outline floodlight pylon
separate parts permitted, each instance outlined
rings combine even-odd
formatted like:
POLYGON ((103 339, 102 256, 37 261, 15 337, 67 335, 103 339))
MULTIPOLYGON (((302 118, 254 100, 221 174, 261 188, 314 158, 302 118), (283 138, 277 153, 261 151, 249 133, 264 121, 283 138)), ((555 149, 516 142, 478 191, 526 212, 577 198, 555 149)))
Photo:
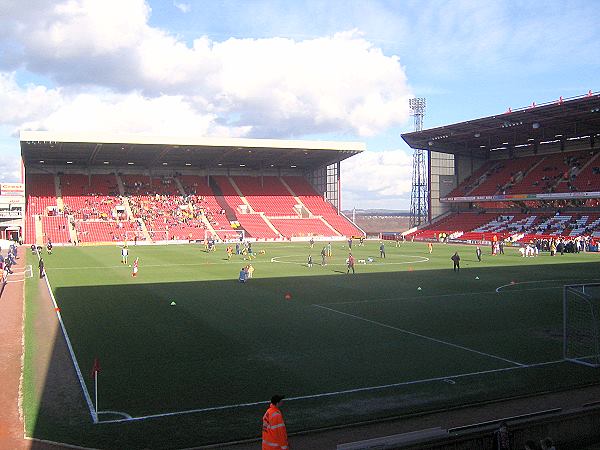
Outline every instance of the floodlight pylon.
MULTIPOLYGON (((428 176, 426 159, 428 150, 420 149, 415 149, 413 155, 413 162, 412 185, 411 195, 410 224, 411 228, 416 227, 428 221, 428 184, 427 180, 428 176)), ((409 101, 409 107, 414 118, 414 131, 418 132, 423 129, 423 118, 425 114, 426 102, 426 98, 411 98, 409 101)))

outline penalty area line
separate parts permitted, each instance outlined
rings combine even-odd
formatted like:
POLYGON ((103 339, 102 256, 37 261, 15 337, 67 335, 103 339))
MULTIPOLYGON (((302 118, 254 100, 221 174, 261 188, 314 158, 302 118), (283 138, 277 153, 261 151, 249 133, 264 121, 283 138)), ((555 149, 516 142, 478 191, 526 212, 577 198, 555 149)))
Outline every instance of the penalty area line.
POLYGON ((397 327, 348 313, 340 311, 320 305, 315 304, 313 306, 327 310, 359 320, 397 331, 406 334, 423 339, 438 343, 455 348, 456 348, 506 362, 519 366, 524 366, 525 364, 517 362, 498 356, 483 352, 439 339, 417 333, 397 327))
MULTIPOLYGON (((496 288, 496 293, 500 293, 502 289, 508 287, 521 285, 526 284, 534 284, 554 282, 560 282, 583 281, 599 281, 600 279, 596 278, 586 278, 582 279, 562 279, 544 280, 540 280, 517 282, 513 282, 506 284, 500 286, 496 288)), ((547 287, 535 288, 531 288, 526 290, 534 290, 557 289, 562 289, 564 286, 545 286, 547 287)), ((524 290, 520 290, 516 292, 523 291, 524 290)))
MULTIPOLYGON (((398 387, 408 386, 440 381, 446 383, 452 384, 450 381, 467 377, 525 369, 541 367, 566 362, 563 360, 556 360, 546 362, 507 367, 503 368, 472 372, 415 380, 401 382, 382 385, 357 388, 300 396, 290 397, 286 397, 286 401, 293 401, 308 400, 318 398, 331 397, 356 393, 380 390, 398 387)), ((131 422, 190 414, 241 408, 268 404, 268 401, 259 401, 203 408, 163 413, 113 420, 101 420, 97 424, 105 424, 131 422)))

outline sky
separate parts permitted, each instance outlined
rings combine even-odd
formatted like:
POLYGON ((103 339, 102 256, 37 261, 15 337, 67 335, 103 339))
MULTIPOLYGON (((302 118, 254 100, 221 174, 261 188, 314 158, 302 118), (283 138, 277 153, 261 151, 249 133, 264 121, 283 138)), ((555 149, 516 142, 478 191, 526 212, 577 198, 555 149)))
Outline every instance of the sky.
POLYGON ((135 134, 359 141, 366 143, 367 151, 342 163, 342 208, 409 210, 413 152, 399 136, 414 129, 407 101, 413 97, 426 97, 425 129, 500 113, 509 109, 576 96, 600 89, 600 7, 588 0, 513 1, 313 0, 0 0, 0 182, 20 182, 19 130, 38 130, 135 134))

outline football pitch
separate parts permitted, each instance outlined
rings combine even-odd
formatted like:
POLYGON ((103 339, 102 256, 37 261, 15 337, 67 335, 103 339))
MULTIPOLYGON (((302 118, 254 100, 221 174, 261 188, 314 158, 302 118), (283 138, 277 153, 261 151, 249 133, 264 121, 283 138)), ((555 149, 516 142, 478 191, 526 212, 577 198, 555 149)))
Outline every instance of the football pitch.
MULTIPOLYGON (((561 390, 597 382, 597 370, 563 361, 562 286, 568 284, 600 281, 600 255, 583 253, 522 258, 516 249, 506 248, 506 255, 491 256, 485 247, 482 263, 476 260, 475 247, 435 244, 431 255, 424 243, 386 244, 386 258, 380 258, 379 241, 367 241, 362 248, 355 241, 352 252, 357 262, 355 274, 346 274, 347 243, 332 242, 333 255, 322 267, 320 253, 322 242, 310 249, 308 243, 253 243, 256 259, 249 261, 236 254, 228 261, 224 244, 209 254, 201 245, 130 246, 129 264, 139 256, 139 275, 133 279, 131 267, 120 263, 120 247, 57 247, 52 255, 43 254, 50 284, 81 376, 81 405, 89 422, 76 429, 50 426, 58 419, 37 414, 38 424, 29 424, 47 439, 86 445, 180 447, 258 437, 265 403, 275 392, 286 396, 285 412, 288 433, 447 408, 540 392, 561 390), (98 377, 98 414, 94 413, 95 389, 91 370, 96 357, 102 367, 98 377), (246 283, 237 282, 241 266, 252 263, 255 275, 246 283), (450 257, 457 250, 461 257, 461 272, 453 272, 450 257), (160 424, 178 432, 166 439, 160 424), (313 267, 306 266, 309 253, 313 258, 313 267)), ((36 301, 29 286, 26 302, 36 301)), ((37 266, 35 255, 29 255, 31 265, 37 266)))

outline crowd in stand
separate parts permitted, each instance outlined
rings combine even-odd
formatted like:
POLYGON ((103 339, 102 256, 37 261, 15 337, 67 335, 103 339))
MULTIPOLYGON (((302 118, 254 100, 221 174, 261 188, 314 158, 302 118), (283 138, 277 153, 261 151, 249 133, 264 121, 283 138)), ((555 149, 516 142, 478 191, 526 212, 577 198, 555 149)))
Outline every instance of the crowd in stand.
POLYGON ((594 238, 590 236, 580 236, 573 238, 563 238, 535 239, 521 246, 522 252, 522 256, 537 256, 542 251, 550 252, 551 257, 557 254, 588 252, 597 247, 598 244, 594 238), (528 252, 530 248, 532 252, 528 252))
MULTIPOLYGON (((204 203, 204 198, 194 195, 181 195, 172 178, 162 177, 157 187, 141 179, 124 181, 125 192, 128 194, 130 206, 134 217, 140 218, 145 222, 148 229, 155 231, 171 231, 169 238, 173 240, 181 240, 190 239, 194 235, 198 235, 194 231, 207 229, 201 217, 206 216, 211 222, 212 216, 204 203)), ((218 222, 212 221, 213 226, 217 226, 218 222)))

